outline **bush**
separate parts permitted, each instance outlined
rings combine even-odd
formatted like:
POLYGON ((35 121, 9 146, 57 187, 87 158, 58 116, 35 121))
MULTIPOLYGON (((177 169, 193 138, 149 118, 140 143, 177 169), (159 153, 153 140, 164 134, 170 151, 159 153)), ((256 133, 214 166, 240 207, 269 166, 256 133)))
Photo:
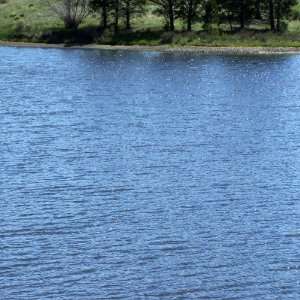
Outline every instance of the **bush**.
POLYGON ((174 36, 175 35, 174 32, 164 32, 161 36, 161 43, 164 44, 171 44, 173 42, 174 36))
POLYGON ((292 11, 291 15, 291 19, 294 20, 300 20, 300 11, 295 10, 293 11, 292 11))
POLYGON ((280 24, 280 32, 282 33, 287 31, 288 29, 288 23, 286 21, 282 21, 280 24))

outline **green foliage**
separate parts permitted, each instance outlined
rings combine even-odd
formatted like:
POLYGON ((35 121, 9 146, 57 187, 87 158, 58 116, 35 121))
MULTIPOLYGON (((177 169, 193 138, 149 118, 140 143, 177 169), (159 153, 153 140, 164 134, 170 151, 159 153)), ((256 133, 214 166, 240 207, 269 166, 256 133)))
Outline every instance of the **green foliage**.
POLYGON ((114 29, 116 0, 108 0, 107 13, 107 29, 99 31, 99 26, 102 22, 102 2, 94 3, 93 12, 83 22, 76 33, 64 29, 64 24, 49 8, 46 1, 36 0, 0 0, 0 39, 4 40, 61 43, 90 43, 136 45, 155 45, 166 44, 170 45, 231 46, 300 46, 300 21, 298 21, 297 12, 300 16, 300 4, 295 4, 294 0, 273 0, 275 25, 279 24, 280 34, 270 32, 269 17, 269 6, 266 0, 246 0, 244 13, 245 29, 240 31, 241 6, 235 4, 238 0, 174 0, 173 4, 174 32, 164 31, 164 25, 170 21, 169 12, 155 1, 133 0, 118 0, 119 23, 120 29, 117 33, 114 29), (126 8, 130 10, 130 24, 131 30, 126 30, 126 8), (186 32, 189 16, 192 26, 193 32, 186 32), (188 13, 189 5, 192 9, 188 13))

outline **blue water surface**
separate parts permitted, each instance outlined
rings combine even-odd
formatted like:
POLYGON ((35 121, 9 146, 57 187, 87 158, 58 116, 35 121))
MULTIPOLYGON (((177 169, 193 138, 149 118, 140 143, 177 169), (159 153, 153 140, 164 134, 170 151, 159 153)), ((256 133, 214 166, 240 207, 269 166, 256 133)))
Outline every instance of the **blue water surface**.
POLYGON ((0 299, 44 300, 53 299, 187 299, 224 300, 247 299, 273 300, 300 299, 300 55, 258 56, 205 56, 197 54, 84 50, 2 48, 0 55, 0 299))

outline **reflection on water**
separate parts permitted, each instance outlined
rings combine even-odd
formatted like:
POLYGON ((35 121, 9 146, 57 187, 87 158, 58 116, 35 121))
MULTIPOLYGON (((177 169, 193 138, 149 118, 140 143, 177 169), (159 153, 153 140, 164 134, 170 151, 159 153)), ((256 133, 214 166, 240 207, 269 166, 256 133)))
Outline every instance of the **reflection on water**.
POLYGON ((0 48, 0 202, 2 214, 0 220, 0 294, 2 299, 260 299, 299 299, 300 195, 300 56, 205 56, 175 53, 26 49, 0 48))

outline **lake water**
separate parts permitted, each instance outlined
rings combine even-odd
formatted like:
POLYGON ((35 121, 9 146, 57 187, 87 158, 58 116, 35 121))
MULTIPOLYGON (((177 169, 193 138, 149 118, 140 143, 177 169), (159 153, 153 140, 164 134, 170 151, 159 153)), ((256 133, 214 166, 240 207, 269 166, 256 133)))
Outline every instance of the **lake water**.
POLYGON ((172 53, 0 48, 0 299, 203 299, 207 300, 262 299, 300 299, 300 55, 262 56, 207 56, 172 53))

